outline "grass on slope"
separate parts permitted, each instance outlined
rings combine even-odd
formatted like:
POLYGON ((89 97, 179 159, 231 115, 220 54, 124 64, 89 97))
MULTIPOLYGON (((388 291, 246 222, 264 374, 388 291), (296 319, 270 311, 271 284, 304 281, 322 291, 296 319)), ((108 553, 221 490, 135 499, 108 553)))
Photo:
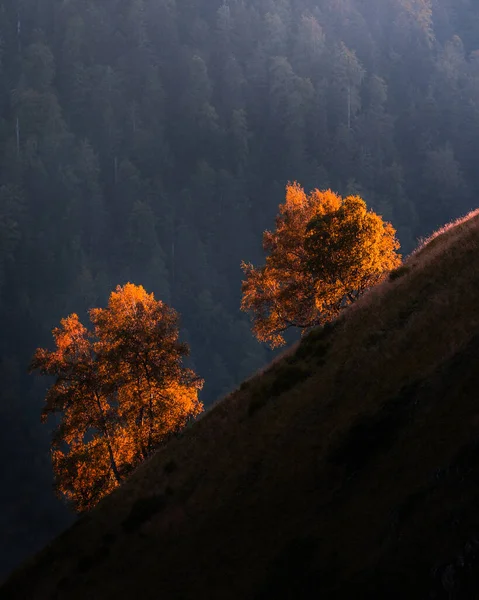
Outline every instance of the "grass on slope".
POLYGON ((350 308, 336 324, 311 332, 296 348, 217 405, 181 437, 160 450, 119 489, 11 577, 0 593, 1 598, 176 598, 181 599, 356 598, 473 598, 479 582, 479 393, 479 216, 475 216, 447 230, 417 251, 388 280, 350 308))

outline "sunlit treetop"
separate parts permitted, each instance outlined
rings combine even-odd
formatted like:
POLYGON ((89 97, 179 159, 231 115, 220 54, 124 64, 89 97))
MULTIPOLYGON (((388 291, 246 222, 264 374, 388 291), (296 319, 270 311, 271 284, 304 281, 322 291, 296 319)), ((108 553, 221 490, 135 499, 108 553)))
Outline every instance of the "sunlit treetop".
POLYGON ((182 361, 189 351, 188 346, 179 342, 178 315, 175 310, 145 291, 143 287, 128 283, 111 293, 107 308, 92 309, 89 314, 95 330, 89 332, 74 314, 61 321, 61 326, 53 330, 56 349, 37 349, 30 367, 56 379, 47 393, 42 418, 54 413, 60 414, 60 422, 54 433, 52 447, 52 458, 58 494, 71 502, 78 512, 88 510, 121 483, 126 476, 172 434, 177 432, 203 410, 197 394, 204 382, 191 370, 183 366, 182 361))
POLYGON ((358 298, 370 287, 378 283, 388 271, 400 264, 401 259, 397 251, 399 247, 394 228, 373 212, 368 210, 364 201, 359 196, 349 196, 344 199, 330 190, 322 191, 316 189, 307 194, 297 182, 286 185, 286 201, 280 205, 274 232, 266 231, 263 237, 263 248, 268 253, 264 267, 256 268, 250 264, 241 264, 246 276, 242 287, 243 295, 241 308, 252 315, 254 333, 258 339, 276 347, 285 343, 284 331, 295 327, 305 331, 337 316, 340 310, 358 298))

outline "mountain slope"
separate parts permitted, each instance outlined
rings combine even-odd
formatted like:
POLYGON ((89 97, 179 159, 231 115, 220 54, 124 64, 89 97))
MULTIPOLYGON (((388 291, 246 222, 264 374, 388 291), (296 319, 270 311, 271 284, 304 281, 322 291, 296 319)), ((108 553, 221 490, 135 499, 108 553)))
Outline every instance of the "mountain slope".
POLYGON ((157 453, 133 475, 127 483, 11 577, 0 591, 2 598, 186 598, 426 598, 474 598, 479 587, 479 477, 479 368, 479 215, 473 215, 427 242, 385 283, 355 305, 337 324, 312 332, 298 347, 216 406, 182 436, 157 453))
POLYGON ((73 311, 85 320, 88 309, 105 305, 112 289, 129 281, 141 285, 181 313, 181 338, 191 345, 191 366, 206 380, 200 399, 209 406, 270 360, 271 356, 250 334, 247 316, 240 311, 240 261, 262 264, 261 233, 272 226, 288 180, 300 182, 307 190, 330 187, 342 195, 360 194, 371 208, 395 225, 404 252, 411 252, 416 238, 470 209, 478 195, 479 85, 479 2, 467 0, 0 0, 0 475, 0 578, 72 522, 70 513, 62 511, 52 492, 48 428, 39 423, 45 384, 27 375, 27 366, 36 348, 51 344, 51 329, 73 311))

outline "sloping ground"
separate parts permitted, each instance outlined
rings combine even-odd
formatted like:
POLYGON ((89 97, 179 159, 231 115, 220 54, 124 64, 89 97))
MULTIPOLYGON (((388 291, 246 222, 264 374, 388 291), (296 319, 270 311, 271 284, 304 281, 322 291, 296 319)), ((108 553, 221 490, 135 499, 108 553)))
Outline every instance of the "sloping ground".
POLYGON ((312 332, 296 349, 220 403, 178 439, 157 453, 118 490, 8 580, 0 592, 1 599, 179 599, 422 598, 479 598, 479 216, 473 216, 431 240, 386 281, 346 313, 337 324, 312 332))

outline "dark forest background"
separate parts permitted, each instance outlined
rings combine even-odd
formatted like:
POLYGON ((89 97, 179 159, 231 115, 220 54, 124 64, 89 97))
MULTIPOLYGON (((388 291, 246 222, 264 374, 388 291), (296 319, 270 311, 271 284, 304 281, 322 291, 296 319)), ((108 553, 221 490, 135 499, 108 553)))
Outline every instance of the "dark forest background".
POLYGON ((101 0, 0 0, 0 576, 41 546, 74 518, 52 495, 48 428, 38 422, 46 384, 26 374, 34 348, 51 344, 51 329, 67 314, 105 305, 111 289, 128 281, 141 284, 181 313, 183 338, 191 344, 193 368, 207 381, 201 398, 207 406, 270 359, 270 353, 252 338, 248 318, 239 311, 242 260, 262 263, 261 231, 272 226, 287 180, 298 180, 306 189, 331 187, 340 194, 357 193, 396 227, 405 253, 412 251, 418 237, 479 205, 479 5, 472 0, 101 0))

